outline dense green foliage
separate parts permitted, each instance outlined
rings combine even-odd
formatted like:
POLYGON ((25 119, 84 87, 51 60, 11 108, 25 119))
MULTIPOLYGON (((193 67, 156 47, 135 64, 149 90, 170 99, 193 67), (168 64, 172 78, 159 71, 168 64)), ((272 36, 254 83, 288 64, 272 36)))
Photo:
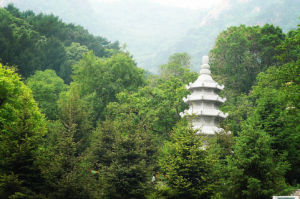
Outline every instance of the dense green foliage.
POLYGON ((168 138, 170 133, 172 129, 180 119, 179 113, 183 111, 187 106, 181 99, 186 96, 188 92, 185 88, 183 83, 178 79, 174 77, 168 81, 161 81, 157 82, 157 86, 154 88, 148 86, 141 88, 135 93, 123 92, 118 94, 118 102, 113 103, 109 104, 108 109, 108 114, 109 118, 115 118, 113 119, 123 120, 127 118, 131 118, 131 122, 135 124, 140 122, 143 123, 145 129, 149 129, 157 135, 164 138, 168 138))
POLYGON ((99 171, 100 184, 99 191, 101 196, 105 198, 145 198, 146 195, 151 188, 150 186, 151 172, 153 166, 151 158, 154 151, 155 151, 152 147, 151 139, 149 133, 151 132, 144 130, 143 126, 136 124, 129 124, 127 119, 122 121, 107 121, 102 124, 100 128, 96 130, 94 140, 91 147, 90 161, 94 163, 94 167, 99 171))
POLYGON ((204 138, 196 134, 196 131, 185 125, 179 123, 172 133, 171 138, 171 142, 167 142, 165 148, 165 157, 161 159, 161 165, 167 176, 167 182, 173 190, 173 192, 170 197, 175 198, 209 198, 213 195, 216 181, 214 178, 213 171, 216 160, 216 156, 209 153, 209 150, 205 150, 203 146, 204 138))
POLYGON ((120 53, 116 54, 109 58, 105 59, 100 59, 92 53, 87 53, 74 67, 74 82, 79 85, 79 95, 85 98, 89 98, 88 100, 92 109, 92 113, 94 116, 94 121, 105 118, 104 113, 105 109, 109 102, 112 102, 116 100, 116 95, 120 92, 124 90, 132 91, 136 90, 139 86, 143 86, 145 81, 144 78, 144 74, 143 70, 137 67, 132 59, 128 54, 124 53, 120 53))
POLYGON ((257 26, 249 27, 242 25, 238 27, 231 27, 221 33, 218 37, 215 46, 211 52, 212 69, 212 73, 225 84, 227 88, 227 92, 234 92, 238 94, 243 93, 248 93, 255 81, 257 74, 263 71, 268 67, 277 63, 275 57, 272 56, 276 54, 276 47, 284 40, 284 35, 279 27, 275 27, 272 25, 266 25, 262 27, 257 26))
POLYGON ((101 37, 96 37, 90 34, 80 26, 76 26, 72 24, 65 24, 57 17, 53 15, 46 15, 42 14, 36 15, 31 11, 21 12, 11 4, 4 8, 0 8, 0 14, 1 18, 0 25, 0 59, 2 63, 17 66, 19 72, 23 77, 27 77, 31 75, 37 70, 53 69, 54 71, 68 83, 71 81, 72 65, 78 61, 82 53, 87 53, 86 49, 93 50, 96 55, 100 57, 108 57, 110 56, 119 50, 118 43, 112 43, 101 37))
MULTIPOLYGON (((255 82, 250 82, 250 75, 245 76, 241 75, 229 74, 223 76, 220 80, 228 83, 229 88, 234 85, 237 88, 243 86, 248 82, 247 86, 251 89, 244 94, 235 89, 224 92, 230 100, 223 108, 231 113, 231 117, 223 124, 226 129, 233 130, 233 133, 239 136, 236 138, 235 153, 228 161, 229 171, 230 175, 227 182, 230 188, 228 194, 233 198, 266 198, 276 192, 279 194, 287 190, 285 182, 295 185, 299 184, 299 147, 299 123, 300 119, 299 114, 299 99, 300 83, 299 78, 300 70, 299 66, 300 40, 300 27, 296 30, 291 31, 284 37, 286 38, 273 48, 272 57, 273 61, 266 64, 262 72, 257 75, 255 82), (234 78, 235 81, 230 82, 230 78, 234 78), (246 82, 244 77, 249 78, 246 82)), ((218 66, 229 66, 232 60, 223 60, 222 65, 214 58, 214 63, 216 74, 222 70, 225 74, 227 71, 218 66)), ((227 51, 219 51, 218 43, 222 37, 222 33, 212 53, 213 57, 226 57, 227 51)), ((232 37, 239 32, 230 32, 230 30, 234 30, 238 27, 228 28, 227 36, 232 37)), ((243 55, 240 57, 248 61, 251 56, 243 55)), ((233 52, 232 56, 240 56, 239 52, 233 52)), ((241 69, 247 66, 240 65, 241 69)), ((271 32, 269 37, 274 36, 271 32)), ((244 29, 246 27, 242 26, 240 28, 244 29)), ((256 29, 259 27, 252 27, 256 29)))
POLYGON ((47 116, 48 119, 53 120, 57 119, 58 110, 58 106, 57 101, 59 94, 67 89, 67 87, 62 79, 56 75, 55 71, 51 70, 47 69, 49 70, 41 71, 36 71, 34 75, 30 76, 26 81, 27 86, 33 91, 35 100, 38 102, 39 107, 43 113, 47 116))
POLYGON ((39 111, 37 106, 32 96, 31 90, 25 86, 23 82, 20 81, 20 77, 15 73, 13 69, 0 65, 0 131, 0 198, 6 198, 10 197, 19 198, 37 195, 40 191, 40 185, 42 181, 40 178, 40 172, 36 163, 39 149, 39 145, 42 140, 42 136, 46 133, 46 129, 44 117, 39 111))
POLYGON ((138 68, 128 52, 119 51, 117 45, 111 43, 102 38, 93 36, 79 26, 66 25, 53 15, 36 15, 30 11, 20 12, 12 6, 0 10, 1 18, 0 24, 1 61, 16 66, 16 71, 10 67, 0 65, 0 198, 62 198, 67 199, 82 198, 202 198, 231 198, 265 199, 277 194, 288 194, 300 185, 300 138, 299 134, 300 126, 300 76, 300 28, 283 35, 281 28, 271 25, 230 27, 220 34, 211 53, 211 66, 217 80, 226 85, 224 94, 229 100, 222 108, 230 113, 230 118, 222 124, 225 130, 231 130, 232 134, 221 132, 212 137, 198 135, 191 128, 186 118, 181 118, 179 114, 187 108, 182 99, 189 93, 185 87, 186 83, 195 81, 198 74, 191 72, 190 56, 185 53, 177 53, 170 56, 168 63, 160 66, 160 73, 156 75, 146 75, 142 69, 138 68), (25 85, 17 72, 23 75, 25 85))
POLYGON ((271 137, 266 133, 262 131, 258 131, 257 129, 250 129, 253 127, 248 127, 242 132, 236 142, 233 156, 228 159, 227 171, 229 177, 225 181, 226 192, 224 194, 225 198, 255 198, 260 199, 267 198, 273 195, 282 195, 287 187, 285 183, 284 175, 288 167, 288 163, 284 161, 279 157, 275 157, 275 151, 271 147, 271 137))

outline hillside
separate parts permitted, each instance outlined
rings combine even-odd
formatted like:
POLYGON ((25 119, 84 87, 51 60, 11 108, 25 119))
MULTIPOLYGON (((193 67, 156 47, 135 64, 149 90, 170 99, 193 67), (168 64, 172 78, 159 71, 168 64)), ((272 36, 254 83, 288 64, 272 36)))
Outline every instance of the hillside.
POLYGON ((103 37, 93 35, 81 26, 77 26, 73 24, 67 24, 61 21, 57 16, 41 14, 36 15, 31 11, 21 12, 11 4, 5 9, 0 7, 0 47, 0 61, 5 64, 11 65, 16 67, 19 73, 23 78, 27 78, 37 70, 53 69, 67 83, 71 82, 72 66, 81 59, 83 53, 85 53, 91 50, 99 57, 109 57, 114 53, 119 51, 119 46, 118 42, 112 43, 103 37))
MULTIPOLYGON (((30 6, 42 8, 53 8, 70 17, 69 21, 56 15, 43 12, 39 14, 30 10, 22 11, 10 4, 4 8, 0 8, 0 198, 6 199, 134 199, 203 199, 269 199, 276 195, 289 196, 300 186, 300 28, 286 32, 296 21, 287 21, 297 13, 292 7, 290 14, 282 11, 288 7, 280 1, 255 4, 255 1, 238 1, 221 6, 212 10, 203 18, 198 0, 185 0, 193 3, 196 8, 179 5, 184 0, 164 0, 164 5, 157 0, 140 1, 134 0, 111 0, 68 1, 40 1, 17 1, 28 2, 30 6), (152 74, 139 67, 131 53, 109 38, 92 34, 84 27, 70 22, 78 18, 82 24, 94 24, 93 28, 118 38, 131 38, 141 56, 147 50, 149 65, 142 65, 155 72, 159 62, 169 56, 168 61, 159 67, 158 74, 152 74), (208 60, 204 58, 201 73, 191 71, 191 55, 174 51, 188 50, 198 56, 201 49, 208 48, 213 34, 217 35, 208 60), (264 24, 270 17, 259 13, 268 9, 274 13, 274 24, 264 24), (108 3, 102 9, 92 5, 99 1, 108 3), (219 130, 208 136, 203 127, 219 130), (186 109, 193 110, 192 114, 182 117, 186 109), (224 89, 213 83, 210 74, 224 89), (220 118, 222 112, 228 113, 228 118, 220 118), (243 23, 254 23, 262 26, 248 26, 243 23), (190 9, 190 13, 174 13, 190 9), (201 120, 201 125, 195 124, 194 119, 201 120), (96 18, 101 13, 108 18, 96 18), (196 81, 188 90, 186 85, 196 81), (276 16, 280 10, 285 14, 276 16), (220 26, 228 27, 218 31, 220 26), (168 23, 173 16, 174 21, 168 23)), ((137 52, 131 51, 136 58, 137 52)))
POLYGON ((238 26, 241 24, 249 25, 250 26, 257 25, 261 26, 268 23, 282 28, 284 32, 288 32, 289 30, 297 28, 300 6, 299 2, 296 0, 288 0, 284 1, 278 0, 268 0, 264 1, 254 0, 245 1, 239 0, 231 0, 229 4, 225 5, 223 11, 213 10, 204 18, 201 21, 197 26, 189 30, 187 34, 164 54, 168 54, 172 52, 182 51, 187 52, 193 56, 196 67, 199 66, 201 55, 207 54, 212 47, 218 34, 223 30, 231 26, 238 26))
POLYGON ((201 56, 209 53, 218 34, 223 30, 230 26, 243 24, 250 25, 261 25, 268 23, 282 27, 285 32, 292 28, 296 28, 298 21, 300 5, 296 0, 268 0, 264 1, 254 0, 232 0, 224 1, 222 5, 215 6, 209 9, 192 9, 175 7, 158 4, 157 2, 149 0, 107 1, 82 1, 76 0, 71 2, 66 0, 59 1, 55 0, 41 2, 37 0, 4 0, 2 4, 5 5, 10 2, 22 10, 30 9, 36 12, 52 13, 58 16, 68 23, 73 23, 84 26, 93 34, 103 36, 113 41, 119 40, 122 43, 126 43, 128 49, 133 55, 139 66, 153 72, 157 72, 158 66, 166 62, 168 57, 172 54, 178 52, 186 52, 192 55, 192 60, 194 67, 198 67, 201 56))
POLYGON ((158 66, 166 62, 169 56, 177 52, 186 52, 192 55, 192 60, 194 67, 199 66, 200 57, 208 53, 211 48, 218 34, 223 30, 230 26, 243 24, 250 25, 261 25, 268 23, 282 27, 285 32, 292 28, 296 28, 298 21, 300 5, 296 0, 268 0, 264 1, 254 0, 228 0, 211 8, 193 9, 163 5, 151 0, 104 1, 106 0, 96 1, 91 0, 85 1, 75 0, 71 2, 66 0, 53 0, 49 1, 27 0, 4 0, 2 4, 5 5, 10 2, 22 10, 30 9, 36 12, 52 13, 58 16, 68 23, 73 23, 81 25, 89 30, 92 34, 103 36, 112 41, 118 40, 122 43, 126 43, 128 49, 135 59, 140 67, 145 68, 149 71, 153 72, 157 72, 158 66))

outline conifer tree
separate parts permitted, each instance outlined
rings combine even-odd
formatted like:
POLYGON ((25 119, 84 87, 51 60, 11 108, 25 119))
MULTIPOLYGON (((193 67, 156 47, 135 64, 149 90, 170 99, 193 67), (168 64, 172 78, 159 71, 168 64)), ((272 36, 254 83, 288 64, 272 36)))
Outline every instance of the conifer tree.
POLYGON ((38 148, 43 136, 46 131, 44 117, 40 112, 32 96, 30 89, 26 87, 12 68, 0 65, 0 198, 10 198, 24 198, 37 197, 37 194, 43 181, 41 177, 40 172, 36 164, 38 148))
POLYGON ((215 187, 213 176, 213 171, 214 165, 216 161, 214 156, 209 153, 205 148, 203 144, 203 137, 196 134, 196 131, 186 126, 185 122, 180 122, 174 130, 171 135, 171 142, 168 146, 167 154, 165 154, 165 159, 161 160, 161 165, 166 174, 167 183, 173 191, 170 197, 173 198, 209 198, 213 195, 213 191, 215 187))
POLYGON ((150 185, 152 170, 153 166, 150 161, 152 153, 151 144, 151 140, 149 143, 149 132, 145 132, 142 126, 138 125, 134 126, 129 124, 128 121, 107 121, 102 123, 100 128, 95 133, 95 137, 91 149, 90 159, 94 164, 94 168, 99 171, 99 183, 101 183, 102 197, 105 198, 145 198, 150 189, 150 185))
POLYGON ((59 121, 53 121, 48 124, 49 131, 46 138, 47 140, 43 147, 43 153, 39 158, 39 163, 45 182, 44 193, 47 198, 52 199, 82 199, 91 198, 92 192, 91 188, 93 182, 92 177, 88 172, 88 165, 84 163, 84 156, 77 156, 77 150, 78 144, 74 140, 74 135, 76 131, 76 124, 71 124, 71 126, 65 126, 59 121))
POLYGON ((229 198, 236 199, 240 198, 255 199, 262 199, 269 198, 273 195, 288 194, 284 191, 288 188, 284 176, 289 166, 288 163, 284 159, 284 154, 281 157, 275 156, 275 151, 271 148, 272 140, 268 134, 248 124, 236 139, 236 144, 234 148, 234 154, 232 157, 228 157, 228 163, 227 170, 229 177, 225 180, 224 187, 226 191, 224 198, 229 198))

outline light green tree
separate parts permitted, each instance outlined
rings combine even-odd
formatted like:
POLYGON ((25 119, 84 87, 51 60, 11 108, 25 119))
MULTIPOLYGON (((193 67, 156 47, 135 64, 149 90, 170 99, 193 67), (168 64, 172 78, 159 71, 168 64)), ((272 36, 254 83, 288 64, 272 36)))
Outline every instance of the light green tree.
POLYGON ((71 79, 72 71, 72 66, 76 64, 82 57, 84 54, 88 53, 88 48, 85 46, 83 46, 78 43, 72 42, 70 46, 65 47, 66 55, 66 60, 65 62, 60 69, 59 74, 65 82, 69 84, 71 82, 72 78, 71 79))
POLYGON ((284 35, 279 27, 275 27, 268 24, 262 27, 256 26, 249 26, 241 25, 237 27, 230 27, 226 30, 220 33, 213 48, 210 52, 211 69, 216 78, 226 86, 226 90, 230 91, 227 97, 231 97, 233 93, 236 95, 243 93, 247 94, 255 82, 257 74, 265 70, 269 67, 277 63, 275 56, 277 52, 276 47, 284 41, 284 35))
POLYGON ((186 53, 175 53, 169 57, 168 63, 160 66, 160 73, 159 75, 161 79, 167 80, 173 77, 178 78, 184 83, 186 84, 196 77, 197 77, 197 73, 191 72, 190 73, 191 67, 191 56, 186 53))
POLYGON ((42 112, 46 115, 47 119, 52 120, 58 119, 58 105, 57 103, 59 95, 61 92, 66 91, 67 87, 64 83, 63 79, 62 79, 56 75, 55 71, 51 70, 46 70, 44 71, 36 71, 34 75, 30 76, 26 81, 26 84, 33 92, 34 99, 38 102, 38 105, 42 112))
POLYGON ((287 178, 291 184, 296 184, 300 182, 299 175, 300 175, 300 171, 298 166, 300 162, 300 158, 298 154, 300 153, 300 148, 298 143, 300 142, 299 133, 300 129, 299 122, 300 124, 299 110, 300 106, 299 102, 300 96, 300 83, 299 74, 300 72, 299 61, 295 62, 291 62, 283 65, 278 68, 274 67, 269 68, 266 73, 259 74, 258 79, 258 84, 254 86, 249 99, 255 100, 253 110, 246 121, 253 121, 252 125, 261 130, 269 134, 272 138, 272 143, 271 147, 279 154, 286 153, 288 154, 287 159, 291 165, 291 169, 287 174, 287 178))
POLYGON ((89 146, 89 139, 93 129, 92 122, 93 117, 91 114, 93 108, 89 103, 90 97, 94 97, 93 95, 89 96, 83 96, 85 97, 80 96, 79 86, 75 83, 71 83, 68 91, 61 93, 58 101, 59 111, 59 118, 62 123, 67 130, 73 132, 72 138, 77 145, 77 152, 82 153, 85 149, 85 148, 89 146))
POLYGON ((93 110, 92 114, 96 117, 92 118, 94 123, 100 119, 103 120, 105 117, 104 112, 108 103, 111 102, 116 101, 116 95, 120 92, 125 90, 132 91, 137 90, 138 87, 142 87, 145 83, 144 74, 143 70, 137 67, 132 59, 128 54, 124 53, 120 53, 116 54, 109 58, 99 58, 95 56, 92 52, 87 53, 89 54, 84 55, 82 59, 74 66, 74 74, 73 79, 79 85, 80 96, 91 96, 89 103, 93 110))
POLYGON ((88 171, 90 164, 86 162, 84 156, 78 155, 78 148, 81 143, 75 143, 74 137, 76 130, 76 124, 66 127, 59 121, 50 121, 48 124, 48 132, 46 138, 39 155, 39 168, 41 169, 43 180, 44 178, 43 193, 46 198, 53 199, 76 199, 93 198, 92 195, 96 181, 88 171))
POLYGON ((37 197, 37 194, 40 190, 41 177, 40 172, 36 164, 37 154, 42 138, 46 132, 46 128, 44 118, 40 112, 37 105, 32 97, 31 90, 20 81, 20 77, 16 74, 14 70, 8 67, 0 65, 0 198, 18 198, 37 197))
POLYGON ((186 96, 188 93, 183 82, 179 79, 173 77, 167 81, 160 80, 155 87, 148 86, 141 88, 136 92, 122 92, 117 95, 118 99, 118 102, 111 103, 108 105, 107 114, 108 117, 113 119, 117 118, 119 120, 125 119, 128 117, 132 118, 131 123, 138 123, 142 122, 144 124, 144 128, 151 131, 158 136, 161 140, 160 142, 167 138, 168 140, 169 135, 173 128, 180 119, 180 113, 184 111, 188 106, 183 102, 182 98, 186 96))

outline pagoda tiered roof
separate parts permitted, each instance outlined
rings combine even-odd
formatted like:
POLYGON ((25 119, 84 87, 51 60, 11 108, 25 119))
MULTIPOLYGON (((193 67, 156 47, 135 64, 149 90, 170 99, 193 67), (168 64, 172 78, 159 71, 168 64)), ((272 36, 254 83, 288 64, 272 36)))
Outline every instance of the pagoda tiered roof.
POLYGON ((204 109, 192 110, 191 108, 187 110, 186 109, 183 113, 183 117, 185 115, 189 115, 193 116, 191 115, 202 116, 212 116, 216 117, 225 118, 228 116, 228 113, 224 114, 222 111, 215 109, 204 109))
POLYGON ((212 126, 193 126, 194 131, 195 130, 197 130, 201 129, 201 131, 197 133, 199 134, 200 132, 208 135, 213 135, 217 132, 218 133, 222 131, 223 131, 223 129, 218 127, 212 126))
POLYGON ((223 129, 218 127, 220 119, 225 119, 228 115, 227 113, 225 114, 217 108, 226 101, 226 98, 223 98, 218 95, 218 91, 224 89, 224 85, 220 85, 212 79, 210 69, 208 62, 208 57, 204 56, 202 60, 203 63, 201 67, 200 74, 196 81, 187 85, 186 88, 192 93, 182 100, 189 105, 189 109, 180 114, 182 117, 186 115, 192 118, 192 125, 194 129, 198 129, 200 133, 201 132, 205 134, 213 134, 222 131, 223 129))
POLYGON ((222 98, 217 95, 208 94, 210 95, 202 94, 192 94, 194 95, 189 95, 185 98, 183 98, 183 101, 186 103, 190 104, 190 102, 195 101, 213 101, 221 103, 224 103, 226 100, 226 98, 222 98))
POLYGON ((224 85, 219 85, 219 84, 215 82, 211 82, 197 81, 199 78, 193 83, 188 84, 190 85, 186 85, 186 89, 192 91, 190 90, 201 88, 211 88, 219 90, 223 90, 224 89, 224 85))

